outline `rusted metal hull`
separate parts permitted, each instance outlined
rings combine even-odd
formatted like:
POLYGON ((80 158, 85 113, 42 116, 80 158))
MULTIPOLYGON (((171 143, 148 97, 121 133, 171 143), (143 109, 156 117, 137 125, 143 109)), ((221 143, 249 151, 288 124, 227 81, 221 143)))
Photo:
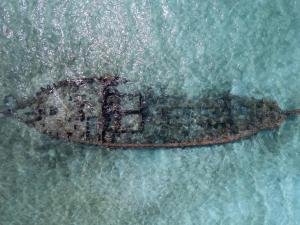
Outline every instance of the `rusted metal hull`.
MULTIPOLYGON (((106 143, 102 144, 103 146, 111 148, 157 148, 161 147, 166 148, 187 147, 200 146, 219 145, 237 141, 248 138, 258 133, 260 131, 244 131, 239 134, 233 135, 224 136, 214 139, 197 139, 189 141, 176 142, 168 143, 119 143, 121 144, 115 143, 106 143)), ((280 125, 264 129, 262 130, 271 130, 279 126, 280 125)))
POLYGON ((86 144, 94 144, 109 147, 179 147, 203 145, 222 144, 246 138, 266 129, 273 129, 280 125, 287 115, 297 113, 296 111, 283 112, 274 101, 256 99, 237 96, 226 93, 208 96, 197 99, 190 99, 185 96, 168 96, 160 93, 150 88, 142 91, 132 88, 126 80, 116 76, 104 76, 102 77, 84 78, 73 80, 64 80, 41 89, 36 96, 26 102, 19 102, 12 112, 14 116, 43 133, 53 137, 86 144))

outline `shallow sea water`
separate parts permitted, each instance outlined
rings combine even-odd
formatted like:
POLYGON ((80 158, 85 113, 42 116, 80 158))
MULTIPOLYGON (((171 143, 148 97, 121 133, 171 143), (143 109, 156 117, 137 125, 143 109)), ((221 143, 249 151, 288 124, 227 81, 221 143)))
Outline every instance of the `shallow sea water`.
MULTIPOLYGON (((106 72, 119 74, 141 84, 157 87, 163 86, 169 94, 178 92, 196 96, 212 90, 229 90, 234 94, 275 99, 283 109, 300 107, 300 1, 270 0, 236 1, 160 0, 100 0, 50 0, 0 0, 0 99, 9 94, 25 97, 34 94, 40 87, 62 79, 105 74, 106 72)), ((286 121, 278 130, 261 133, 250 139, 224 145, 179 149, 145 149, 111 150, 94 146, 86 146, 50 139, 14 119, 0 118, 0 225, 43 224, 113 225, 118 224, 139 225, 240 224, 293 225, 300 224, 300 119, 296 118, 286 121)))

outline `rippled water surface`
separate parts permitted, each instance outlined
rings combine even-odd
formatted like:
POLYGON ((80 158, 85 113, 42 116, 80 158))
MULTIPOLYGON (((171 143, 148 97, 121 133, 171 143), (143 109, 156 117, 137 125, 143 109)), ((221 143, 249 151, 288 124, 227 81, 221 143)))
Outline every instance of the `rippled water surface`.
MULTIPOLYGON (((275 99, 283 109, 300 107, 300 1, 272 0, 235 1, 163 0, 70 0, 66 1, 56 0, 0 0, 0 99, 9 94, 24 97, 32 95, 41 87, 62 79, 113 73, 117 73, 136 82, 154 87, 164 86, 168 93, 179 92, 191 95, 200 95, 210 90, 229 90, 234 94, 275 99)), ((272 132, 263 132, 253 138, 227 145, 196 148, 146 150, 110 150, 100 147, 79 145, 48 138, 14 119, 0 118, 0 224, 6 225, 31 224, 78 224, 82 225, 149 224, 157 225, 170 224, 186 225, 193 224, 242 224, 293 225, 300 224, 300 120, 296 118, 287 121, 278 129, 272 132)))

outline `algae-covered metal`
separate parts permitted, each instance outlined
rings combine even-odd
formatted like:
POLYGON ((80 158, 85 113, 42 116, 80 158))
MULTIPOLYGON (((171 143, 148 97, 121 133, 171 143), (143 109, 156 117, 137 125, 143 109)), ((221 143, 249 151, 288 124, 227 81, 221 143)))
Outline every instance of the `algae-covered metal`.
POLYGON ((31 100, 17 102, 16 106, 1 113, 7 115, 12 115, 43 133, 59 138, 81 143, 100 145, 110 147, 178 147, 215 144, 220 144, 238 140, 252 135, 264 129, 272 129, 278 126, 290 114, 300 113, 296 110, 282 111, 275 101, 243 97, 226 93, 212 95, 193 100, 177 96, 157 95, 151 88, 141 92, 130 89, 128 81, 117 76, 105 76, 101 77, 84 78, 73 80, 64 80, 42 89, 31 100))

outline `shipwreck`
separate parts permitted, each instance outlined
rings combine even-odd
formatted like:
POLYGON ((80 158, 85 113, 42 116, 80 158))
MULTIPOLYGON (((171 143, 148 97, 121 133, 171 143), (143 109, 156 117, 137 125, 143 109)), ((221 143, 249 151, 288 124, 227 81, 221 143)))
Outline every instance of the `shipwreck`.
POLYGON ((108 75, 103 77, 80 78, 72 80, 63 80, 43 88, 32 97, 26 100, 15 100, 8 96, 6 100, 7 108, 1 111, 0 115, 13 117, 40 131, 52 137, 80 143, 97 145, 109 147, 177 147, 196 146, 228 143, 252 136, 262 130, 274 129, 280 125, 289 115, 300 114, 300 110, 282 110, 274 100, 258 99, 239 96, 226 92, 200 98, 193 101, 176 96, 157 95, 148 88, 145 92, 133 90, 127 87, 129 84, 127 80, 118 76, 108 75))

